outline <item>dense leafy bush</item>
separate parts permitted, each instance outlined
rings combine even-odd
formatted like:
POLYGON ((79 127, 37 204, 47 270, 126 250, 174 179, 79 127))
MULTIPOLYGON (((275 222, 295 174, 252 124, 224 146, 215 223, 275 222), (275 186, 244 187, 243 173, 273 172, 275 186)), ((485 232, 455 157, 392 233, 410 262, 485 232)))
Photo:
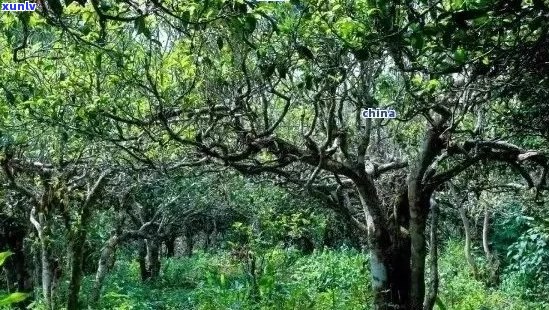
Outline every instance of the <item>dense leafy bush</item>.
POLYGON ((504 284, 508 287, 515 287, 519 285, 525 289, 520 291, 515 291, 515 294, 524 298, 530 298, 533 300, 546 300, 549 304, 549 228, 541 226, 532 226, 523 234, 519 237, 517 241, 510 246, 507 253, 509 264, 506 269, 506 278, 504 284))
POLYGON ((363 309, 371 297, 364 281, 368 276, 363 267, 365 263, 363 255, 353 250, 344 249, 337 251, 320 251, 308 256, 302 256, 298 251, 276 248, 266 252, 261 265, 262 270, 258 279, 259 296, 255 297, 251 294, 252 284, 243 264, 231 258, 229 253, 215 255, 200 253, 189 258, 168 259, 164 264, 161 278, 157 284, 143 284, 139 282, 139 272, 137 264, 124 262, 119 263, 109 280, 101 301, 101 308, 106 309, 285 309, 305 308, 310 309, 363 309))
MULTIPOLYGON (((483 281, 475 278, 469 268, 467 268, 465 261, 462 242, 450 241, 446 246, 440 261, 440 280, 441 284, 439 297, 442 305, 447 309, 472 310, 485 309, 512 309, 514 310, 547 309, 547 305, 541 301, 538 303, 530 302, 516 295, 509 292, 504 288, 499 289, 499 290, 487 287, 483 281)), ((512 290, 516 292, 521 292, 526 289, 522 283, 514 282, 512 290)), ((438 309, 444 309, 442 306, 438 309)))
MULTIPOLYGON (((212 254, 200 252, 193 256, 169 259, 164 262, 161 276, 157 283, 140 283, 137 262, 120 261, 111 275, 101 301, 102 309, 130 309, 134 310, 157 309, 198 309, 202 310, 233 309, 364 309, 370 305, 373 297, 365 279, 369 278, 367 260, 363 254, 355 250, 347 249, 316 251, 310 255, 304 255, 297 250, 277 248, 272 248, 264 251, 258 262, 258 273, 257 284, 259 291, 257 297, 253 293, 251 280, 243 262, 234 258, 230 252, 212 254)), ((533 303, 510 291, 523 292, 527 289, 524 282, 519 281, 521 273, 508 271, 509 275, 501 288, 487 288, 483 281, 476 279, 468 269, 464 268, 463 245, 456 241, 450 241, 444 248, 440 260, 441 284, 437 309, 477 310, 500 309, 518 310, 547 309, 547 304, 540 299, 533 303)))

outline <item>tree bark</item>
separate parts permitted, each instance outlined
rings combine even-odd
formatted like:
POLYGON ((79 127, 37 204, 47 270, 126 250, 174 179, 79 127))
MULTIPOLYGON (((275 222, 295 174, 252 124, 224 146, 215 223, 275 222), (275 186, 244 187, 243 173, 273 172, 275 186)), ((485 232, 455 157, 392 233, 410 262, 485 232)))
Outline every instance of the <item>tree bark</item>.
POLYGON ((81 216, 80 227, 77 228, 72 241, 71 262, 72 260, 71 271, 68 294, 67 301, 67 310, 76 310, 81 308, 79 305, 79 294, 83 275, 84 259, 84 248, 87 237, 87 229, 90 213, 89 215, 90 210, 84 210, 81 216))
POLYGON ((400 235, 400 232, 393 234, 393 240, 391 240, 391 236, 383 210, 375 189, 367 178, 365 183, 357 185, 360 200, 363 207, 366 219, 368 234, 368 242, 371 278, 372 287, 374 291, 374 309, 378 310, 399 309, 408 309, 410 286, 409 270, 410 262, 409 239, 405 236, 400 235))
POLYGON ((492 286, 496 285, 499 281, 499 274, 500 262, 498 256, 493 253, 490 248, 489 241, 490 219, 490 211, 488 206, 485 202, 484 209, 484 215, 482 236, 482 240, 483 248, 485 255, 488 267, 489 267, 488 284, 492 286))
POLYGON ((76 237, 73 238, 71 256, 71 262, 72 260, 71 268, 71 272, 68 292, 67 301, 67 310, 76 310, 80 308, 79 303, 79 294, 81 285, 82 277, 83 259, 84 245, 86 238, 86 234, 84 230, 76 232, 76 237))
POLYGON ((431 201, 431 197, 436 187, 426 185, 428 180, 434 173, 434 168, 432 165, 436 163, 436 159, 445 146, 442 136, 447 127, 446 123, 452 113, 441 107, 438 107, 434 122, 428 130, 424 139, 422 147, 414 166, 410 171, 407 178, 407 193, 408 203, 410 210, 410 221, 409 230, 411 242, 411 278, 410 305, 411 309, 418 310, 423 308, 425 293, 425 273, 426 243, 425 236, 426 220, 430 209, 431 201))
POLYGON ((36 210, 34 207, 31 211, 30 221, 36 229, 40 245, 41 282, 44 307, 49 310, 53 309, 52 296, 53 292, 52 287, 53 283, 52 270, 50 262, 51 250, 49 240, 47 240, 49 229, 46 222, 46 215, 42 212, 38 212, 38 219, 35 218, 36 210))
POLYGON ((140 268, 140 273, 141 279, 143 282, 147 281, 150 277, 150 273, 147 267, 146 259, 147 255, 147 251, 146 247, 145 242, 144 240, 139 240, 138 243, 138 260, 140 268))
POLYGON ((193 234, 188 232, 185 236, 186 248, 186 255, 189 257, 191 257, 193 253, 194 243, 194 238, 193 234))
POLYGON ((91 300, 88 302, 93 305, 99 301, 103 284, 109 268, 108 267, 110 260, 114 260, 114 255, 115 251, 120 239, 119 235, 114 235, 107 241, 106 245, 102 249, 95 278, 94 284, 91 295, 91 300))
MULTIPOLYGON (((143 232, 151 223, 150 222, 142 225, 140 229, 138 230, 121 233, 117 229, 108 240, 102 249, 95 277, 94 285, 92 291, 90 304, 95 305, 99 301, 102 287, 108 271, 111 268, 115 261, 116 250, 119 244, 131 238, 142 238, 145 236, 143 232)), ((142 281, 146 280, 147 276, 144 277, 143 272, 146 272, 145 259, 145 250, 141 250, 142 248, 143 241, 139 239, 140 257, 140 262, 142 281)))
POLYGON ((146 259, 146 263, 149 274, 150 279, 154 280, 159 277, 161 263, 160 262, 160 250, 158 242, 156 239, 146 239, 146 252, 147 250, 146 259))
POLYGON ((423 198, 412 205, 410 209, 410 228, 411 250, 411 290, 410 294, 411 304, 411 309, 422 309, 425 295, 425 270, 426 248, 425 232, 426 224, 426 210, 428 210, 429 203, 427 199, 423 198))
POLYGON ((484 209, 483 229, 482 234, 482 240, 483 248, 487 261, 489 261, 490 262, 492 258, 492 254, 490 250, 489 243, 489 230, 490 212, 487 204, 485 204, 484 209))
POLYGON ((35 290, 42 287, 41 280, 41 249, 40 245, 33 245, 32 248, 33 270, 32 274, 33 278, 33 285, 35 289, 35 290))
POLYGON ((166 256, 169 258, 171 258, 175 256, 176 237, 174 236, 167 238, 164 242, 166 246, 166 256))
POLYGON ((438 219, 438 206, 434 200, 431 204, 431 217, 429 250, 430 260, 430 285, 428 294, 426 296, 424 304, 424 310, 429 310, 433 309, 435 304, 438 293, 439 286, 438 265, 438 237, 437 233, 438 219))
POLYGON ((86 197, 81 206, 81 210, 79 220, 74 229, 72 241, 72 249, 70 258, 72 263, 67 303, 67 310, 77 310, 81 308, 79 304, 79 295, 83 275, 84 259, 84 249, 87 238, 87 231, 92 211, 92 206, 106 177, 111 172, 107 170, 100 175, 93 185, 87 192, 86 197))
POLYGON ((465 239, 464 254, 467 262, 476 278, 478 273, 478 269, 474 260, 471 253, 471 245, 470 224, 467 215, 465 207, 462 201, 459 206, 459 211, 462 221, 464 229, 465 239))

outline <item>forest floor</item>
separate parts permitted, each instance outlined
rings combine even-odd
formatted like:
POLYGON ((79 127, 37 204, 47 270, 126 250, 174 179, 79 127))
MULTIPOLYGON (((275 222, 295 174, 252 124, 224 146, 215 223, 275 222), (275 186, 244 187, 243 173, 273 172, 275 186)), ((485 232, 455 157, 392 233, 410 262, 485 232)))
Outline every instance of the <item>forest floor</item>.
MULTIPOLYGON (((139 264, 129 258, 118 260, 107 282, 100 303, 102 309, 179 309, 370 309, 371 299, 366 258, 360 252, 350 249, 316 251, 310 255, 303 255, 297 251, 279 248, 266 250, 256 255, 256 271, 250 270, 250 264, 237 260, 228 252, 212 254, 199 252, 191 257, 178 257, 164 260, 159 278, 144 284, 139 280, 139 264)), ((479 275, 475 275, 466 267, 461 244, 451 242, 444 250, 440 259, 440 291, 436 309, 480 310, 499 309, 547 309, 547 303, 529 301, 523 296, 524 290, 516 278, 511 275, 505 275, 495 287, 489 287, 479 275)), ((93 276, 86 278, 83 295, 91 288, 93 276)))

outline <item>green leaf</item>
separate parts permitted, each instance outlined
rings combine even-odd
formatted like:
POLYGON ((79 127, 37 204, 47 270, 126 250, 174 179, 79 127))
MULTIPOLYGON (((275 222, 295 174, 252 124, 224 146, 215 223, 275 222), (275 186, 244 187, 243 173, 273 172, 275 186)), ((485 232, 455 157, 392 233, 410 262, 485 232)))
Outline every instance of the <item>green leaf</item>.
POLYGON ((419 51, 422 50, 425 44, 425 42, 423 34, 419 33, 415 33, 417 34, 412 35, 412 37, 410 38, 412 46, 419 51))
POLYGON ((417 87, 418 86, 420 86, 422 84, 423 80, 422 76, 418 74, 416 74, 411 80, 412 84, 417 87))
POLYGON ((368 10, 367 11, 367 15, 370 16, 371 16, 377 13, 381 13, 381 10, 377 8, 372 8, 368 10))
POLYGON ((7 258, 12 255, 13 255, 13 252, 9 251, 5 252, 0 252, 0 266, 2 266, 7 258))
POLYGON ((28 293, 15 292, 0 300, 0 306, 4 306, 20 302, 26 299, 29 295, 28 293))
POLYGON ((463 5, 464 0, 453 0, 452 3, 452 8, 455 10, 461 9, 463 5))
POLYGON ((143 34, 148 38, 152 37, 151 36, 150 30, 146 27, 145 18, 144 16, 139 16, 134 22, 134 26, 137 31, 138 34, 143 34))
POLYGON ((457 63, 462 64, 467 61, 467 55, 466 51, 462 48, 458 48, 455 52, 454 54, 454 58, 457 63))
POLYGON ((426 89, 431 92, 435 91, 440 85, 440 83, 439 81, 435 79, 430 79, 432 80, 429 80, 426 86, 426 89))

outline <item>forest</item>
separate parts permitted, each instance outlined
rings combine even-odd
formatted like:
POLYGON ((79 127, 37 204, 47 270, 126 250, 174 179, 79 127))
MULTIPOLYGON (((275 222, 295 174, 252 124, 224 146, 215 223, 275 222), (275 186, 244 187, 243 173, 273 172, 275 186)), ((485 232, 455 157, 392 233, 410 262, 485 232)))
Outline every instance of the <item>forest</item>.
POLYGON ((75 0, 38 0, 24 3, 25 10, 11 11, 6 3, 0 12, 0 309, 231 310, 307 309, 444 310, 549 310, 549 0, 75 0))

